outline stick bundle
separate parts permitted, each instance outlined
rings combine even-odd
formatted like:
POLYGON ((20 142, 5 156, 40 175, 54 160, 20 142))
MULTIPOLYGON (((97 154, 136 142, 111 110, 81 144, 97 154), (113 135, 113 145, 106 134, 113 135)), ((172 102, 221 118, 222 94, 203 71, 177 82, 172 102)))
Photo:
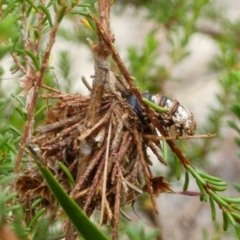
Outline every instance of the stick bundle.
MULTIPOLYGON (((89 96, 61 94, 49 94, 41 96, 47 99, 57 99, 57 103, 52 107, 48 109, 46 121, 46 125, 37 128, 37 134, 30 141, 38 147, 44 163, 51 169, 55 176, 72 198, 76 200, 81 206, 89 217, 96 210, 101 210, 101 215, 100 224, 111 223, 117 230, 120 212, 124 205, 133 202, 136 197, 142 192, 142 188, 146 189, 150 196, 155 212, 158 213, 158 208, 154 198, 151 183, 153 175, 149 166, 151 163, 146 152, 147 147, 153 150, 160 162, 164 163, 161 155, 159 151, 159 141, 144 138, 144 133, 147 126, 143 126, 132 109, 124 99, 112 93, 105 93, 100 107, 99 118, 97 122, 92 126, 87 128, 85 122, 90 100, 89 96), (75 183, 72 187, 68 176, 62 167, 61 169, 59 162, 66 166, 68 172, 70 172, 75 183), (143 180, 141 176, 145 176, 143 180)), ((26 199, 26 193, 30 194, 32 202, 38 198, 43 198, 42 203, 50 209, 54 208, 56 205, 55 201, 42 178, 35 166, 30 166, 32 167, 24 171, 22 176, 17 180, 17 188, 22 199, 26 199)))

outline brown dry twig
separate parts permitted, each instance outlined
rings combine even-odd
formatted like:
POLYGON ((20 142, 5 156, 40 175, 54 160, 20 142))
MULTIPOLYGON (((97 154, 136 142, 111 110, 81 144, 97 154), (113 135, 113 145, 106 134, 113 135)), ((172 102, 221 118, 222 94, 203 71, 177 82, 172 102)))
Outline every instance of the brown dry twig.
POLYGON ((185 140, 192 139, 196 139, 211 138, 217 136, 214 134, 212 134, 208 133, 210 134, 195 135, 191 136, 187 135, 181 136, 158 136, 154 135, 144 134, 144 138, 148 139, 157 140, 180 140, 184 139, 185 140))
MULTIPOLYGON (((58 14, 56 14, 55 18, 55 22, 50 32, 48 43, 44 54, 42 60, 42 64, 39 71, 35 70, 36 71, 32 71, 33 75, 33 77, 35 80, 34 85, 34 89, 32 97, 31 102, 28 107, 28 118, 25 124, 22 136, 20 143, 20 148, 17 155, 16 160, 16 162, 14 170, 15 173, 18 173, 20 169, 21 161, 27 141, 29 134, 31 130, 31 126, 34 115, 34 111, 38 96, 40 87, 41 87, 43 79, 44 74, 48 66, 48 62, 51 50, 53 45, 55 41, 56 34, 60 23, 58 20, 58 14)), ((57 12, 60 13, 61 9, 60 7, 57 12)), ((26 48, 26 50, 29 46, 27 43, 26 48)))

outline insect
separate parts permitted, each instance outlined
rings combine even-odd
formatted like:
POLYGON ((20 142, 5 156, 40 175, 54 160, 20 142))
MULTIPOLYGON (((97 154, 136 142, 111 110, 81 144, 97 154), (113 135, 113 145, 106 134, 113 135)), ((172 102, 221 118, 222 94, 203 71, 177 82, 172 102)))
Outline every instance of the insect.
MULTIPOLYGON (((157 113, 157 117, 158 119, 167 130, 172 126, 174 126, 177 134, 178 136, 182 136, 183 132, 188 135, 193 135, 195 134, 196 126, 196 122, 194 116, 191 111, 186 108, 186 107, 182 105, 176 100, 175 99, 160 95, 160 94, 155 95, 150 93, 142 93, 143 98, 145 98, 150 101, 159 106, 166 108, 168 111, 168 113, 157 113)), ((145 123, 148 118, 146 113, 145 113, 135 95, 129 95, 126 99, 138 116, 141 121, 145 123)))

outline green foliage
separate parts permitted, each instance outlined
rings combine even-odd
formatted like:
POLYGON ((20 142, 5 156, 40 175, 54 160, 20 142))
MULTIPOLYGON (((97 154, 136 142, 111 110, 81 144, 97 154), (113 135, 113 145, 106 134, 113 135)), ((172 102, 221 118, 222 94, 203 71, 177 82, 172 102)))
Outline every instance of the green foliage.
MULTIPOLYGON (((12 223, 12 225, 14 229, 18 236, 22 239, 26 239, 28 232, 25 226, 23 225, 22 220, 23 210, 21 205, 19 205, 16 199, 17 195, 15 192, 11 193, 10 188, 10 182, 17 177, 12 172, 13 164, 11 161, 11 157, 14 158, 14 155, 4 147, 6 147, 6 141, 5 143, 1 141, 0 146, 1 159, 0 160, 0 206, 1 210, 0 215, 0 227, 4 225, 8 219, 12 216, 14 216, 12 223), (10 206, 9 202, 13 202, 10 206)), ((3 135, 0 135, 1 139, 3 135)))
POLYGON ((146 230, 144 225, 141 221, 138 225, 139 226, 129 225, 125 231, 127 236, 132 240, 152 240, 156 239, 156 238, 159 234, 160 233, 156 230, 151 230, 147 232, 144 230, 146 230))
POLYGON ((129 66, 129 70, 134 77, 136 85, 142 90, 140 91, 145 91, 149 90, 150 92, 155 93, 159 92, 161 84, 166 78, 164 67, 157 63, 158 53, 157 51, 159 46, 159 43, 155 37, 154 33, 147 35, 145 42, 146 45, 139 49, 134 46, 128 48, 128 57, 130 62, 129 66))
MULTIPOLYGON (((145 53, 148 45, 148 39, 145 44, 139 51, 136 47, 132 47, 129 57, 130 61, 130 66, 137 83, 141 90, 155 92, 158 79, 162 79, 160 84, 162 88, 157 88, 157 91, 162 90, 166 80, 171 80, 171 70, 189 55, 187 45, 192 36, 197 32, 207 34, 218 44, 220 50, 220 54, 216 55, 209 65, 212 71, 219 74, 219 91, 216 97, 217 103, 214 107, 209 104, 209 116, 203 127, 198 125, 198 131, 205 133, 216 133, 217 137, 214 139, 203 139, 200 141, 179 141, 178 145, 191 161, 209 171, 210 154, 216 151, 222 139, 221 137, 222 129, 231 111, 235 114, 235 118, 228 121, 229 126, 234 129, 239 136, 240 129, 239 124, 239 115, 240 111, 239 104, 239 54, 239 31, 238 26, 240 20, 230 21, 224 13, 224 9, 219 9, 210 1, 193 1, 193 2, 178 0, 180 1, 133 1, 139 8, 144 7, 148 9, 146 17, 158 23, 154 26, 154 31, 150 31, 152 37, 154 38, 162 27, 166 30, 166 36, 171 47, 168 53, 170 64, 166 63, 161 65, 162 71, 157 75, 150 75, 154 72, 149 63, 144 64, 144 61, 140 61, 141 57, 147 55, 142 54, 141 51, 145 53), (209 21, 209 25, 217 23, 221 25, 221 31, 206 31, 195 23, 202 19, 209 21), (143 68, 146 74, 139 77, 143 68), (142 85, 141 79, 144 79, 144 88, 142 85), (132 68, 133 64, 137 64, 138 67, 132 68), (164 75, 167 79, 161 78, 164 75), (151 80, 155 77, 155 81, 151 80)), ((175 175, 179 180, 179 170, 182 170, 176 164, 175 155, 168 152, 169 176, 175 175)), ((209 198, 212 212, 212 218, 215 219, 216 210, 214 202, 215 200, 219 206, 219 202, 227 207, 228 203, 220 201, 225 197, 219 197, 211 193, 209 198)), ((239 222, 237 216, 234 222, 232 217, 224 211, 223 216, 225 220, 224 223, 231 222, 239 235, 239 227, 235 222, 239 222)), ((200 198, 206 201, 204 184, 198 178, 194 170, 191 174, 196 178, 199 189, 203 194, 200 198)), ((161 59, 159 48, 152 48, 151 56, 159 56, 154 61, 161 59)), ((184 191, 188 188, 189 180, 189 172, 185 171, 185 178, 184 191)), ((226 186, 214 186, 216 191, 224 191, 226 186)), ((238 207, 234 204, 230 204, 232 208, 238 211, 238 207)), ((239 137, 236 137, 235 140, 240 147, 239 137)), ((231 198, 232 201, 238 201, 238 199, 231 198)), ((220 239, 223 233, 218 233, 220 239)), ((236 182, 235 188, 240 186, 236 182)), ((227 185, 224 181, 220 184, 227 185)), ((161 64, 156 64, 158 68, 161 64)))
POLYGON ((1 35, 0 39, 0 43, 2 43, 6 41, 10 38, 16 38, 17 34, 17 30, 18 30, 15 26, 16 23, 18 19, 17 18, 12 16, 13 15, 10 15, 6 16, 2 21, 1 19, 0 26, 0 30, 2 34, 1 35))
MULTIPOLYGON (((136 85, 143 91, 149 91, 153 93, 164 92, 165 82, 173 80, 172 69, 189 56, 188 44, 192 36, 197 32, 204 32, 196 26, 199 20, 206 19, 213 23, 221 24, 221 31, 207 33, 218 45, 220 52, 211 62, 210 69, 219 76, 219 91, 216 96, 217 106, 210 106, 210 113, 204 126, 199 126, 199 132, 218 134, 216 140, 204 139, 198 142, 181 141, 178 145, 191 161, 204 169, 210 163, 209 155, 217 150, 220 141, 221 130, 226 118, 229 126, 236 132, 235 142, 240 148, 240 109, 239 105, 240 99, 239 46, 239 20, 232 22, 223 15, 223 11, 216 10, 210 0, 187 1, 183 0, 160 0, 156 1, 127 1, 127 4, 134 4, 145 10, 147 21, 154 21, 154 26, 150 31, 142 47, 130 46, 128 50, 128 68, 135 79, 136 85), (159 31, 163 29, 170 48, 165 52, 168 59, 167 63, 162 64, 161 53, 162 42, 158 37, 159 31)), ((96 40, 95 26, 87 14, 92 13, 97 15, 97 7, 94 1, 85 1, 78 4, 74 1, 67 1, 67 5, 62 7, 62 1, 49 1, 46 5, 33 1, 3 0, 0 4, 0 59, 12 53, 16 55, 21 65, 31 67, 37 72, 41 70, 44 54, 49 44, 49 35, 54 26, 56 18, 57 23, 69 21, 73 27, 69 29, 61 25, 57 35, 70 43, 87 44, 86 37, 96 40), (27 49, 25 41, 27 34, 30 40, 28 44, 33 47, 27 49), (83 18, 87 21, 79 27, 79 18, 83 18), (41 25, 37 25, 40 12, 42 16, 41 25), (75 6, 69 13, 67 9, 71 6, 75 6), (26 25, 22 24, 24 17, 26 25), (91 28, 87 27, 88 23, 91 28)), ((24 124, 28 117, 26 107, 26 96, 18 96, 22 89, 16 87, 10 91, 0 90, 0 190, 0 225, 6 223, 10 214, 15 216, 12 225, 17 235, 22 239, 29 237, 35 240, 47 239, 52 236, 62 236, 59 230, 51 231, 58 223, 44 217, 46 209, 35 202, 31 204, 34 214, 29 221, 25 221, 25 206, 19 204, 16 200, 16 193, 11 193, 8 185, 16 177, 13 173, 15 163, 24 124)), ((224 236, 222 229, 227 230, 229 224, 235 228, 239 239, 239 209, 239 197, 232 198, 223 196, 221 192, 226 190, 226 182, 188 166, 185 172, 178 159, 167 147, 164 140, 164 158, 168 158, 169 176, 175 175, 178 181, 182 178, 182 172, 185 173, 184 192, 189 188, 189 174, 194 177, 201 193, 200 201, 209 201, 212 218, 215 222, 215 229, 219 237, 213 239, 219 239, 224 236), (222 208, 223 228, 218 224, 216 214, 216 205, 222 208)), ((44 83, 49 86, 55 86, 57 81, 55 74, 56 70, 63 80, 60 89, 69 93, 74 80, 71 56, 67 50, 56 52, 57 66, 51 66, 51 55, 46 61, 50 63, 44 73, 44 83)), ((147 231, 142 224, 137 228, 131 224, 126 230, 129 239, 155 239, 160 234, 154 230, 147 231)), ((45 110, 52 104, 38 98, 35 114, 36 125, 45 118, 45 110)), ((79 210, 62 192, 46 170, 40 166, 49 180, 54 193, 57 188, 60 202, 61 198, 66 199, 73 213, 79 210)), ((12 66, 8 66, 13 74, 17 73, 20 77, 24 76, 16 62, 12 62, 12 66)), ((58 165, 64 171, 72 185, 74 184, 72 177, 64 165, 58 165)), ((85 217, 81 223, 86 229, 90 228, 85 217)), ((24 156, 22 166, 23 170, 27 165, 28 159, 24 156)), ((211 239, 206 231, 203 235, 204 240, 211 239)), ((75 216, 72 221, 79 227, 77 222, 79 218, 75 216)), ((240 192, 240 186, 237 182, 234 187, 240 192)), ((6 70, 0 67, 0 77, 6 70)), ((66 208, 66 213, 71 215, 71 211, 66 208)), ((48 92, 41 89, 41 93, 48 92)), ((100 239, 97 235, 93 239, 100 239)))
MULTIPOLYGON (((230 109, 236 117, 236 119, 235 121, 231 120, 228 120, 228 122, 229 126, 235 130, 237 132, 238 136, 239 137, 235 137, 235 141, 240 148, 240 128, 239 124, 240 120, 240 105, 239 107, 240 95, 239 91, 240 85, 240 72, 238 71, 233 71, 230 73, 229 80, 235 83, 232 88, 231 91, 232 96, 233 94, 233 99, 232 104, 230 107, 230 109)), ((240 158, 240 155, 239 156, 240 158)))
POLYGON ((65 50, 61 51, 60 50, 58 64, 59 72, 64 81, 61 81, 64 83, 60 85, 66 92, 70 92, 71 86, 71 80, 75 78, 72 73, 73 69, 71 62, 71 60, 69 52, 65 50))
POLYGON ((207 0, 201 0, 189 2, 190 1, 180 0, 175 1, 173 0, 169 0, 171 1, 166 0, 160 1, 147 1, 145 6, 148 10, 148 18, 152 19, 166 26, 167 27, 184 26, 188 29, 190 30, 190 26, 194 26, 194 22, 198 17, 203 6, 204 6, 211 1, 207 0))
MULTIPOLYGON (((50 1, 45 5, 32 1, 6 1, 0 2, 0 29, 1 33, 0 42, 0 58, 12 53, 15 59, 11 66, 8 66, 13 74, 18 73, 19 79, 24 89, 14 88, 10 91, 0 90, 0 117, 2 120, 0 124, 0 188, 1 192, 0 197, 1 212, 0 217, 0 227, 8 222, 14 230, 17 236, 21 239, 31 239, 38 240, 47 239, 53 236, 58 238, 62 238, 58 224, 58 220, 53 220, 50 214, 46 212, 46 208, 40 205, 41 198, 33 202, 29 201, 18 196, 18 200, 23 201, 23 205, 19 203, 16 198, 17 192, 10 193, 10 183, 17 178, 13 173, 23 128, 28 118, 28 105, 25 94, 28 92, 31 83, 26 73, 31 69, 31 73, 42 71, 46 66, 46 69, 43 74, 44 82, 47 86, 54 86, 56 81, 52 66, 48 65, 51 61, 51 56, 44 60, 51 41, 55 41, 53 34, 50 37, 50 33, 55 26, 56 29, 56 22, 60 23, 68 12, 66 7, 75 6, 73 2, 62 7, 60 2, 50 1), (7 218, 14 215, 13 220, 7 218), (22 92, 21 97, 18 92, 22 92)), ((61 70, 60 73, 64 77, 65 85, 60 87, 68 92, 71 87, 71 80, 74 76, 70 76, 71 70, 71 60, 66 52, 58 53, 60 57, 59 66, 61 70)), ((36 125, 45 118, 45 111, 52 103, 39 98, 37 102, 34 115, 36 125)), ((90 238, 95 239, 100 239, 101 232, 97 232, 92 238, 94 231, 89 225, 89 221, 85 216, 84 221, 81 225, 84 231, 88 229, 90 238), (83 224, 88 221, 87 227, 83 224)), ((25 169, 32 164, 24 157, 20 168, 25 169)), ((66 167, 62 164, 60 167, 68 174, 66 167)), ((0 68, 0 75, 3 75, 5 68, 0 68)), ((40 89, 41 94, 48 91, 40 89)), ((70 182, 73 179, 69 175, 70 182)), ((71 213, 76 213, 75 209, 71 213)), ((76 223, 76 219, 72 221, 76 223)))

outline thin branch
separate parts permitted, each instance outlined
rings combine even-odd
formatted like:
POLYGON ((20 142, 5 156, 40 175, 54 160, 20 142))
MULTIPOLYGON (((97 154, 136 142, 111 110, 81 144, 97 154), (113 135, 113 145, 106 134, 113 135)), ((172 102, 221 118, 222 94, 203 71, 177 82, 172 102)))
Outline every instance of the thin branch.
POLYGON ((144 159, 142 148, 142 144, 139 138, 136 127, 133 127, 133 131, 136 144, 138 152, 139 158, 140 161, 142 166, 142 170, 144 174, 144 176, 146 183, 149 195, 150 195, 151 203, 152 201, 153 208, 156 214, 159 214, 159 209, 158 211, 157 203, 156 203, 153 191, 148 173, 148 171, 146 163, 144 159))
POLYGON ((122 186, 119 172, 120 170, 120 168, 119 167, 117 172, 116 179, 117 177, 116 184, 115 199, 114 210, 113 221, 113 225, 112 240, 118 240, 118 228, 119 220, 120 204, 121 192, 122 186))
POLYGON ((23 74, 26 75, 27 72, 25 68, 21 63, 15 53, 11 53, 11 55, 14 61, 23 74))
MULTIPOLYGON (((22 159, 26 143, 29 135, 29 131, 31 130, 31 126, 32 120, 34 116, 34 111, 36 104, 39 92, 39 90, 42 84, 43 76, 48 66, 48 62, 51 50, 53 45, 55 41, 56 34, 59 26, 58 18, 58 14, 56 14, 55 19, 55 23, 50 33, 49 39, 45 53, 43 57, 42 64, 39 72, 36 73, 36 81, 31 103, 29 106, 28 111, 28 118, 24 127, 23 134, 20 143, 20 148, 18 152, 18 154, 16 158, 16 162, 14 170, 14 173, 18 173, 20 169, 22 159)), ((59 13, 61 9, 59 9, 58 13, 59 13)))
POLYGON ((124 113, 121 117, 119 122, 117 126, 114 138, 112 142, 111 151, 112 149, 114 153, 116 153, 118 149, 121 142, 120 140, 122 137, 123 133, 123 129, 124 121, 127 119, 128 115, 127 113, 124 113))
POLYGON ((114 162, 116 163, 113 168, 111 173, 112 177, 111 178, 111 182, 113 183, 115 182, 116 174, 117 176, 117 171, 122 160, 126 154, 126 153, 129 149, 130 145, 132 141, 132 137, 130 135, 129 137, 129 132, 125 132, 122 138, 121 145, 119 150, 118 153, 115 153, 114 151, 113 156, 115 157, 114 162))
POLYGON ((75 123, 82 119, 84 112, 81 112, 81 113, 74 115, 71 117, 64 119, 60 121, 49 124, 45 126, 38 127, 36 131, 42 135, 39 137, 42 137, 43 132, 44 133, 53 132, 51 131, 56 131, 58 129, 62 129, 60 128, 66 127, 75 123))
MULTIPOLYGON (((105 83, 109 81, 109 77, 110 65, 108 59, 110 52, 104 41, 102 39, 99 33, 99 40, 97 45, 93 43, 89 40, 90 46, 92 50, 94 58, 95 64, 94 69, 95 67, 95 72, 91 95, 89 106, 89 110, 87 114, 86 123, 87 127, 94 125, 98 118, 99 109, 102 99, 105 86, 105 83)), ((110 0, 98 0, 99 12, 101 26, 102 24, 106 30, 109 36, 110 34, 110 0)))
MULTIPOLYGON (((128 83, 132 91, 136 96, 141 98, 141 94, 137 89, 132 79, 132 78, 127 69, 123 63, 120 56, 114 47, 110 37, 102 25, 94 16, 90 15, 89 15, 91 18, 95 23, 98 29, 99 33, 106 44, 111 51, 113 59, 114 59, 118 66, 118 67, 126 80, 128 83)), ((141 103, 141 100, 140 101, 141 103)))
POLYGON ((108 201, 105 195, 105 202, 104 200, 105 203, 106 213, 109 221, 111 221, 113 217, 113 214, 108 201))
POLYGON ((216 134, 209 134, 211 133, 207 134, 197 135, 191 136, 187 135, 183 136, 161 136, 151 135, 147 134, 143 135, 144 138, 154 140, 175 140, 188 139, 186 140, 191 139, 198 139, 207 138, 211 138, 216 136, 216 134))
POLYGON ((42 84, 41 87, 50 91, 60 94, 62 94, 62 92, 56 89, 50 87, 44 84, 42 84))
POLYGON ((105 29, 106 29, 109 34, 110 32, 110 1, 108 0, 98 0, 99 12, 100 17, 100 21, 102 25, 104 28, 105 29))
MULTIPOLYGON (((79 141, 83 141, 85 139, 90 135, 98 128, 103 124, 107 122, 109 120, 112 110, 112 108, 111 108, 105 116, 96 124, 91 128, 90 128, 83 132, 79 138, 78 139, 79 141)), ((113 105, 114 105, 113 103, 112 107, 113 105)))
MULTIPOLYGON (((159 152, 159 148, 151 141, 149 141, 148 145, 153 152, 161 163, 167 166, 167 163, 160 154, 159 152)), ((152 136, 151 134, 150 136, 152 136)), ((144 136, 145 138, 145 135, 144 136)))
POLYGON ((51 139, 45 142, 44 145, 45 146, 49 145, 53 143, 57 142, 66 135, 70 133, 73 129, 78 127, 79 123, 78 121, 77 123, 76 123, 69 127, 64 129, 61 133, 57 134, 56 137, 54 137, 51 139))
POLYGON ((77 180, 76 184, 73 190, 70 195, 72 197, 75 199, 76 197, 74 196, 78 194, 77 193, 81 188, 84 182, 88 177, 92 170, 98 162, 100 158, 101 158, 103 154, 106 149, 107 143, 106 139, 102 147, 97 153, 96 155, 92 157, 91 161, 89 162, 87 167, 82 175, 77 180))
POLYGON ((102 174, 104 167, 105 159, 103 156, 99 163, 98 168, 96 172, 89 191, 83 208, 83 211, 87 213, 87 211, 92 201, 94 196, 96 193, 96 188, 102 175, 102 174))
POLYGON ((109 155, 110 143, 112 131, 112 123, 110 118, 108 133, 107 142, 107 146, 105 156, 105 160, 104 169, 103 178, 102 195, 101 212, 100 217, 100 221, 99 225, 101 226, 103 222, 104 213, 105 207, 104 209, 106 197, 106 186, 107 182, 108 168, 108 163, 109 155))
MULTIPOLYGON (((39 49, 39 45, 42 33, 42 31, 44 24, 43 26, 42 21, 44 17, 44 12, 41 10, 40 9, 38 16, 38 18, 37 31, 39 35, 38 39, 37 37, 34 43, 34 53, 38 53, 39 49)), ((44 5, 45 5, 45 0, 41 0, 41 4, 44 5)))
POLYGON ((91 93, 92 89, 90 85, 84 75, 83 77, 82 75, 81 79, 86 88, 87 88, 91 93))

